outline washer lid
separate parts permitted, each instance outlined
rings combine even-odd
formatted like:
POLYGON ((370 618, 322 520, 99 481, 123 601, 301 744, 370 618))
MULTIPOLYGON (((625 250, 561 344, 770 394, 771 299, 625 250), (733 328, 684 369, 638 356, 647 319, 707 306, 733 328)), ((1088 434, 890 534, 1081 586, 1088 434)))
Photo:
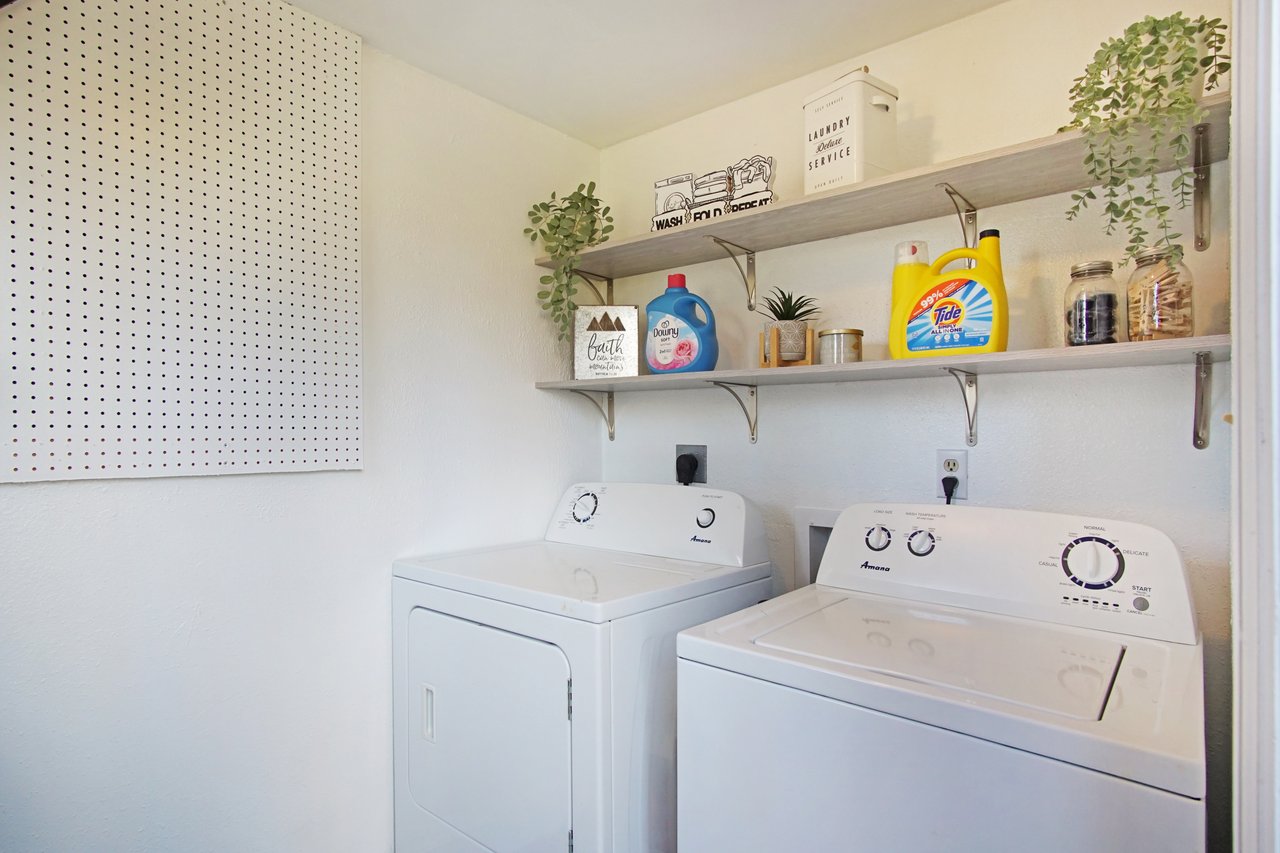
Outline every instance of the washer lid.
POLYGON ((591 622, 605 622, 772 575, 770 562, 741 567, 695 562, 554 543, 536 542, 445 555, 419 557, 397 561, 393 568, 395 576, 591 622))
POLYGON ((1037 622, 1033 620, 837 589, 817 583, 679 633, 676 651, 684 664, 702 664, 852 705, 938 727, 1195 798, 1204 798, 1205 782, 1203 659, 1201 647, 1037 622))
POLYGON ((978 613, 848 597, 755 638, 754 645, 822 663, 859 667, 912 682, 943 687, 1082 720, 1100 720, 1124 650, 1122 644, 1108 637, 1084 635, 1034 623, 1011 625, 1009 620, 978 613))

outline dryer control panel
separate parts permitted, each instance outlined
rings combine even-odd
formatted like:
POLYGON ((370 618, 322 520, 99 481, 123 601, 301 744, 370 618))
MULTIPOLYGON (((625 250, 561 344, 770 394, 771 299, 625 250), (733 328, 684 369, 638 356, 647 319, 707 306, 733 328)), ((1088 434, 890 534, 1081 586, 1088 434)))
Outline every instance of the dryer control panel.
POLYGON ((547 528, 547 541, 728 566, 751 566, 769 561, 763 522, 756 508, 737 493, 694 486, 624 483, 580 483, 570 487, 561 498, 547 528))
POLYGON ((1183 564, 1175 546, 1165 534, 1146 525, 1078 516, 996 508, 894 504, 858 504, 841 512, 817 573, 818 584, 1188 644, 1197 642, 1194 612, 1183 564))

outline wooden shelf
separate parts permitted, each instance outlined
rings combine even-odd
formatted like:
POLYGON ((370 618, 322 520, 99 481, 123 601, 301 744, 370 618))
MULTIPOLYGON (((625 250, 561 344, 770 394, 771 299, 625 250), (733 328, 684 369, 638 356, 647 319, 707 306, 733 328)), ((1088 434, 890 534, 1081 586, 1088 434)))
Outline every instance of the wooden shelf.
POLYGON ((976 419, 978 396, 978 377, 984 375, 1186 364, 1195 366, 1192 443, 1198 450, 1208 446, 1208 411, 1212 363, 1230 360, 1231 344, 1229 334, 1148 342, 1135 342, 1072 348, 1057 348, 951 357, 938 357, 843 364, 713 371, 591 380, 536 382, 538 389, 571 391, 591 399, 604 419, 611 441, 615 438, 614 393, 622 392, 720 388, 732 394, 746 418, 752 444, 758 438, 758 387, 951 376, 959 383, 964 400, 967 444, 977 445, 976 419), (591 394, 604 394, 599 400, 591 394))
POLYGON ((843 364, 714 371, 590 380, 536 382, 537 389, 606 392, 658 391, 705 388, 714 382, 738 385, 763 386, 830 383, 945 376, 951 370, 980 375, 1186 364, 1194 364, 1196 352, 1209 352, 1216 363, 1230 359, 1230 335, 1200 337, 1082 347, 1043 349, 953 357, 934 357, 843 364))
MULTIPOLYGON (((1071 131, 968 157, 905 171, 849 187, 663 231, 608 243, 582 253, 580 269, 595 275, 615 279, 725 258, 724 251, 708 238, 713 236, 757 252, 950 215, 955 212, 949 199, 936 185, 946 181, 979 209, 1085 188, 1090 182, 1082 166, 1085 146, 1081 133, 1071 131)), ((1203 99, 1211 128, 1208 140, 1208 162, 1218 162, 1228 157, 1230 93, 1219 93, 1203 99)), ((550 268, 550 258, 541 257, 535 263, 550 268)))

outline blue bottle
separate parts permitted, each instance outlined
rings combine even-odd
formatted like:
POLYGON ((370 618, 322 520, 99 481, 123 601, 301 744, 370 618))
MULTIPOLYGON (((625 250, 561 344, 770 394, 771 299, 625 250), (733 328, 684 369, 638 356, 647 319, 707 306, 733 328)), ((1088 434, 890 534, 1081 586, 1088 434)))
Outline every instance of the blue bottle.
POLYGON ((654 373, 709 371, 714 369, 718 358, 718 348, 713 314, 706 300, 687 291, 684 273, 668 275, 668 286, 664 293, 648 303, 646 307, 647 320, 646 357, 650 370, 654 373), (696 308, 700 308, 705 316, 705 321, 698 317, 696 308))

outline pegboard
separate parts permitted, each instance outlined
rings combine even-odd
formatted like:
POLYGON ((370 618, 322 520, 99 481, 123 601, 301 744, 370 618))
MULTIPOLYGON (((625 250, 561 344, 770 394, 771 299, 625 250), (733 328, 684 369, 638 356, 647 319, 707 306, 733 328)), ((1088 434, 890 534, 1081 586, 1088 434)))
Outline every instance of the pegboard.
POLYGON ((359 219, 359 38, 276 0, 20 0, 3 8, 7 155, 3 171, 8 203, 4 294, 8 440, 3 481, 17 481, 360 468, 361 462, 359 219))

